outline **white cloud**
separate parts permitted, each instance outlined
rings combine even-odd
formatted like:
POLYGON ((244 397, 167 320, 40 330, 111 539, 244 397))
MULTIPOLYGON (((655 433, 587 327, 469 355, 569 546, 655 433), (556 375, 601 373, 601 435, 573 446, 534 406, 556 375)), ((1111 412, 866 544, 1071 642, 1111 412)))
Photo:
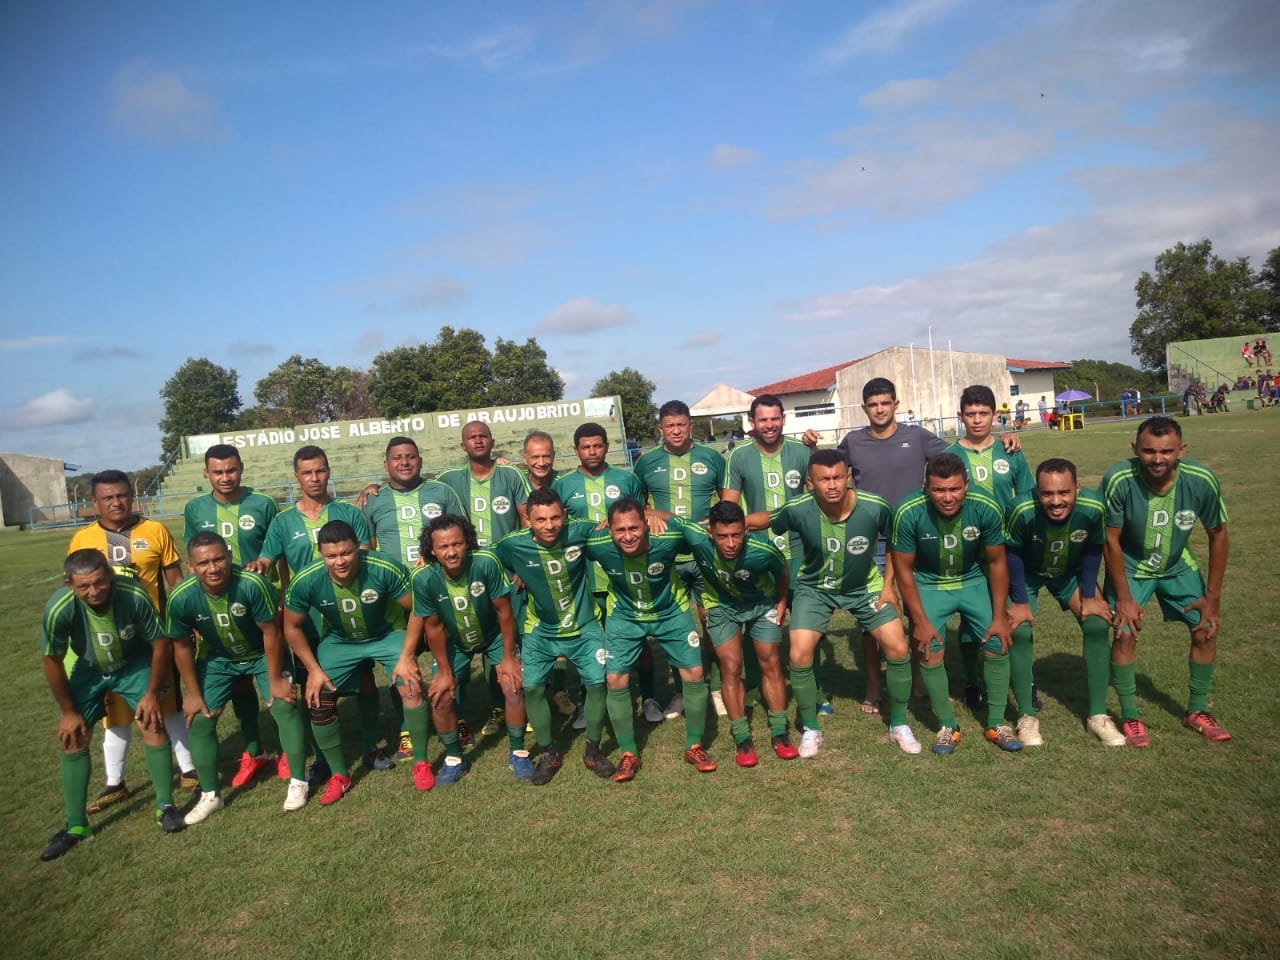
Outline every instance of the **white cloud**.
POLYGON ((268 355, 276 352, 276 348, 271 344, 263 342, 243 340, 236 340, 226 347, 229 356, 247 356, 268 355))
POLYGON ((707 331, 688 338, 678 345, 682 348, 698 348, 712 346, 720 342, 722 338, 721 331, 707 331))
POLYGON ((138 60, 124 66, 117 72, 113 85, 112 118, 122 131, 156 145, 224 140, 231 135, 231 127, 214 102, 209 98, 192 90, 176 72, 154 68, 145 60, 138 60))
POLYGON ((890 7, 874 12, 847 30, 837 42, 821 53, 820 62, 829 65, 839 64, 862 54, 886 54, 896 51, 909 35, 934 24, 945 16, 956 4, 956 0, 899 0, 890 7))
POLYGON ((0 339, 0 351, 19 351, 60 344, 69 341, 68 336, 58 335, 32 335, 26 337, 11 339, 0 339))
POLYGON ((128 347, 120 346, 107 347, 103 346, 96 346, 77 351, 71 358, 73 362, 97 362, 119 360, 141 359, 147 355, 142 352, 128 347))
POLYGON ((758 160, 760 155, 757 150, 722 143, 717 145, 712 151, 709 161, 712 166, 719 169, 731 169, 746 166, 754 163, 758 160))
POLYGON ((545 334, 566 334, 589 333, 634 323, 634 316, 620 305, 606 305, 588 297, 580 297, 560 305, 537 324, 534 331, 545 334))
POLYGON ((79 397, 67 388, 59 388, 34 398, 23 404, 4 417, 4 424, 7 428, 17 430, 37 429, 85 422, 91 417, 94 403, 91 398, 79 397))
POLYGON ((891 81, 861 97, 859 103, 867 109, 876 111, 897 110, 918 106, 928 102, 938 95, 941 86, 937 80, 926 78, 913 78, 909 79, 891 81))
POLYGON ((470 295, 470 287, 465 281, 451 276, 435 276, 406 298, 403 303, 404 309, 412 311, 453 308, 461 304, 470 295))

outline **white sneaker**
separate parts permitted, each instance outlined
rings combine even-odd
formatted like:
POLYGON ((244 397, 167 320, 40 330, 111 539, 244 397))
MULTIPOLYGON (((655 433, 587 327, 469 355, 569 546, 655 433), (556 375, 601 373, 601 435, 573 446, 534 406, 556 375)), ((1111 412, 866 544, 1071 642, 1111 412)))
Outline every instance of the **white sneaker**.
POLYGON ((921 753, 921 745, 909 725, 903 724, 890 727, 888 732, 890 738, 904 753, 912 755, 921 753))
POLYGON ((682 693, 676 693, 669 702, 664 712, 665 719, 675 719, 683 714, 684 708, 683 696, 682 693))
POLYGON ((806 728, 803 733, 799 747, 799 756, 802 758, 812 758, 817 755, 823 742, 823 736, 820 730, 808 729, 806 728))
POLYGON ((194 807, 185 815, 183 821, 186 826, 191 826, 203 822, 214 813, 223 808, 224 804, 222 799, 216 792, 202 792, 194 807))
POLYGON ((309 784, 304 780, 290 779, 283 807, 284 812, 291 812, 302 809, 307 803, 309 792, 309 784))
POLYGON ((576 730, 586 730, 585 708, 585 704, 583 707, 579 707, 577 713, 572 722, 572 728, 576 730))
POLYGON ((648 698, 643 701, 642 708, 644 719, 651 723, 660 723, 665 719, 665 715, 659 703, 653 698, 648 698))
POLYGON ((1038 717, 1027 715, 1019 717, 1016 726, 1017 737, 1022 743, 1024 747, 1042 746, 1044 742, 1040 729, 1038 717))
POLYGON ((710 692, 710 696, 716 715, 720 717, 727 717, 728 715, 723 699, 722 692, 718 690, 710 692))
POLYGON ((1124 734, 1118 729, 1113 720, 1107 713, 1089 715, 1087 722, 1087 730, 1094 735, 1106 746, 1124 746, 1126 742, 1124 734))

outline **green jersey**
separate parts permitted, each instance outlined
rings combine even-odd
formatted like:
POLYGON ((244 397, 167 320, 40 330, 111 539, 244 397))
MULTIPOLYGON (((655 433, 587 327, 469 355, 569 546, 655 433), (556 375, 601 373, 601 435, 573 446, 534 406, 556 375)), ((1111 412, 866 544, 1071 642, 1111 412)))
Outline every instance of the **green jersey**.
POLYGON ((343 642, 362 642, 383 637, 403 624, 403 611, 397 601, 410 593, 408 570, 397 561, 377 553, 360 551, 357 572, 353 582, 345 586, 334 583, 322 559, 304 568, 290 584, 285 599, 285 608, 298 614, 309 615, 313 609, 319 612, 328 628, 330 635, 343 642))
MULTIPOLYGON (((774 454, 765 453, 755 442, 740 444, 726 454, 726 489, 740 491, 744 512, 775 511, 788 502, 804 495, 810 451, 802 442, 784 437, 782 444, 774 454)), ((797 535, 793 533, 789 538, 779 534, 774 543, 787 559, 801 550, 797 535)))
POLYGON ((996 501, 1003 513, 1008 514, 1018 497, 1031 493, 1034 487, 1034 480, 1024 455, 1020 451, 1010 454, 1005 451, 1002 443, 995 441, 980 451, 973 450, 955 441, 945 451, 958 455, 965 463, 968 471, 971 488, 975 489, 996 501))
POLYGON ((176 640, 198 632, 201 639, 198 656, 202 659, 219 657, 242 662, 256 659, 264 653, 264 643, 260 624, 272 621, 276 613, 275 591, 264 578, 234 565, 227 588, 215 598, 206 592, 195 575, 188 576, 176 586, 167 601, 165 633, 176 640))
POLYGON ((1081 489, 1072 512, 1062 524, 1055 524, 1050 521, 1033 495, 1020 496, 1007 516, 1006 535, 1008 545, 1018 550, 1022 557, 1026 575, 1043 580, 1052 580, 1067 574, 1079 574, 1086 546, 1101 546, 1105 539, 1103 503, 1097 494, 1087 489, 1081 489))
POLYGON ((438 477, 439 481, 448 485, 455 491, 476 531, 478 543, 482 547, 489 546, 520 527, 518 508, 526 503, 529 491, 528 483, 518 470, 511 466, 495 464, 491 473, 483 480, 477 479, 467 465, 443 472, 438 477))
POLYGON ((566 520, 560 535, 552 546, 544 546, 535 540, 530 528, 513 532, 498 542, 493 549, 500 562, 524 582, 528 599, 525 627, 540 625, 558 637, 574 636, 582 631, 583 626, 596 620, 596 608, 590 590, 589 562, 584 549, 596 525, 590 521, 566 520))
POLYGON ((243 564, 258 559, 272 522, 279 512, 275 500, 250 488, 243 488, 244 492, 238 500, 224 504, 208 493, 188 502, 184 509, 184 542, 189 542, 197 533, 211 531, 221 536, 231 549, 233 564, 243 564))
POLYGON ((648 549, 636 556, 627 556, 615 545, 607 529, 595 532, 587 542, 586 552, 604 570, 609 582, 607 614, 635 622, 656 621, 678 610, 689 611, 690 605, 687 587, 677 572, 676 557, 690 553, 691 541, 687 536, 685 523, 673 516, 664 533, 648 533, 648 549))
POLYGON ((322 509, 317 519, 313 520, 293 506, 281 511, 272 523, 259 556, 274 562, 280 556, 284 557, 291 577, 321 557, 315 544, 320 527, 333 520, 343 520, 352 526, 362 547, 370 546, 370 534, 363 515, 353 504, 331 499, 322 509))
POLYGON ((78 663, 90 665, 104 675, 113 674, 124 668, 134 658, 152 655, 145 645, 161 640, 164 635, 147 591, 133 578, 114 575, 107 608, 100 613, 78 598, 70 588, 63 587, 56 591, 45 605, 41 622, 40 651, 43 655, 64 659, 69 648, 78 656, 78 663))
POLYGON ((724 486, 724 459, 718 452, 706 445, 694 443, 684 455, 671 454, 663 445, 644 454, 635 462, 634 472, 651 504, 656 509, 698 522, 705 521, 709 510, 724 486))
POLYGON ((874 561, 878 538, 889 536, 892 513, 883 497, 868 492, 856 491, 852 510, 844 520, 832 521, 822 510, 811 493, 803 496, 770 513, 770 529, 775 533, 795 532, 804 554, 796 582, 822 593, 848 595, 863 591, 879 593, 883 588, 883 578, 874 561))
POLYGON ((389 484, 383 484, 376 495, 367 499, 364 513, 379 552, 395 557, 410 568, 420 560, 419 538, 423 529, 430 521, 446 512, 461 516, 467 516, 462 503, 452 487, 435 480, 421 480, 417 485, 407 490, 398 490, 389 484))
POLYGON ((780 579, 787 570, 787 561, 772 539, 762 532, 753 533, 746 536, 741 552, 732 560, 726 560, 719 555, 710 534, 699 525, 686 524, 687 538, 690 542, 694 559, 703 573, 702 606, 708 610, 720 606, 736 610, 754 609, 765 603, 777 603, 780 579))
POLYGON ((894 513, 891 542, 893 551, 915 555, 914 573, 917 583, 943 590, 957 590, 966 585, 985 582, 985 575, 982 564, 986 547, 1004 544, 1002 515, 998 504, 991 498, 970 488, 956 517, 945 518, 939 515, 923 490, 908 497, 894 513))
MULTIPOLYGON (((601 474, 593 477, 577 470, 563 474, 555 481, 554 488, 563 501, 569 517, 598 523, 606 519, 608 510, 616 500, 629 496, 643 503, 645 495, 643 487, 632 472, 607 464, 601 474)), ((597 593, 604 593, 608 588, 608 579, 597 563, 593 570, 593 590, 597 593)))
POLYGON ((485 647, 501 632, 492 601, 512 595, 511 582, 495 555, 488 551, 476 551, 469 554, 461 574, 456 580, 448 578, 438 563, 416 569, 411 576, 414 614, 424 618, 439 617, 449 640, 464 651, 471 652, 485 647))
POLYGON ((1127 573, 1137 579, 1172 577, 1198 567, 1187 546, 1197 518, 1210 531, 1229 521, 1218 478, 1204 464, 1184 458, 1179 461, 1173 484, 1165 494, 1155 494, 1143 479, 1138 459, 1131 458, 1109 468, 1102 480, 1106 527, 1121 529, 1121 544, 1127 573))

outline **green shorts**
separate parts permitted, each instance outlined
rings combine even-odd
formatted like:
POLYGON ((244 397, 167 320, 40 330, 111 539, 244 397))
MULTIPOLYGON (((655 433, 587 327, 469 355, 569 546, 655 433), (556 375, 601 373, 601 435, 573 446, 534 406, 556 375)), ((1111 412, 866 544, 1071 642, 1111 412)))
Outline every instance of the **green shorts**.
POLYGON ((1070 610, 1070 602, 1079 587, 1079 579, 1073 574, 1067 574, 1053 579, 1043 579, 1030 576, 1026 577, 1026 585, 1028 597, 1028 604, 1034 616, 1037 609, 1038 592, 1043 587, 1058 601, 1061 610, 1070 610))
POLYGON ((879 606, 879 593, 863 591, 847 594, 826 593, 818 591, 805 584, 797 584, 792 600, 790 625, 792 630, 808 630, 822 633, 826 631, 832 616, 837 609, 844 609, 851 613, 857 621, 862 631, 868 632, 900 618, 899 612, 892 606, 879 606))
POLYGON ((756 642, 771 644, 781 644, 782 634, 776 618, 777 603, 766 602, 757 606, 741 609, 722 604, 707 609, 707 631, 714 647, 719 647, 737 635, 756 642))
POLYGON ((355 642, 338 639, 333 633, 321 639, 316 652, 316 658, 321 668, 340 693, 354 692, 357 688, 359 674, 366 664, 381 663, 389 677, 399 661, 405 643, 405 630, 392 630, 381 638, 355 642))
POLYGON ((564 657, 574 664, 584 686, 604 683, 606 652, 603 632, 598 622, 593 619, 579 633, 564 637, 556 636, 553 631, 540 623, 526 632, 522 640, 521 655, 524 687, 528 688, 546 685, 558 657, 564 657))
MULTIPOLYGON (((923 606, 930 623, 939 638, 931 644, 929 652, 936 653, 945 648, 946 622, 958 611, 961 615, 960 638, 961 643, 980 643, 992 621, 991 599, 987 582, 984 578, 980 582, 962 584, 958 589, 944 590, 932 585, 918 583, 918 589, 923 606)), ((983 645, 986 650, 1000 654, 1000 641, 993 637, 983 645)))
MULTIPOLYGON (((1192 629, 1200 624, 1200 614, 1198 610, 1183 611, 1185 607, 1203 598, 1206 590, 1202 575, 1198 570, 1187 569, 1177 575, 1170 577, 1136 579, 1126 571, 1127 582, 1133 599, 1140 607, 1145 606, 1153 594, 1157 597, 1165 622, 1182 622, 1192 629)), ((1109 579, 1104 590, 1104 598, 1114 607, 1117 600, 1109 579)))
MULTIPOLYGON (((453 674, 459 683, 466 682, 470 675, 472 661, 477 655, 481 655, 485 669, 498 665, 503 657, 504 647, 502 635, 498 633, 488 644, 467 650, 458 645, 450 638, 447 643, 446 651, 453 674)), ((432 677, 437 671, 437 665, 433 659, 431 669, 432 677)))
POLYGON ((672 667, 686 669, 702 666, 701 637, 692 614, 685 610, 678 610, 660 619, 651 621, 636 621, 611 615, 606 622, 607 673, 617 675, 628 673, 637 661, 646 638, 652 636, 660 643, 672 667))
POLYGON ((201 694, 209 711, 215 712, 223 708, 231 698, 233 685, 240 677, 254 677, 264 702, 271 699, 265 653, 255 658, 239 662, 222 656, 197 661, 196 668, 201 694))
POLYGON ((70 690, 76 707, 88 728, 105 716, 104 697, 110 693, 124 700, 131 712, 136 711, 138 700, 147 693, 151 672, 151 654, 149 648, 143 655, 130 658, 122 668, 106 676, 90 666, 83 658, 77 661, 69 677, 70 690))

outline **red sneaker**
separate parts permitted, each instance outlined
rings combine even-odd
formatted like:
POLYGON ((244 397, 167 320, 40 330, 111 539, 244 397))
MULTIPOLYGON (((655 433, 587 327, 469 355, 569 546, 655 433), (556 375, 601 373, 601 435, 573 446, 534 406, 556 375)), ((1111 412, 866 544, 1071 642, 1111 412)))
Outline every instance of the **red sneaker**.
POLYGON ((1183 725, 1199 733, 1212 742, 1223 742, 1231 739, 1232 735, 1225 728, 1221 727, 1210 713, 1202 710, 1186 714, 1183 718, 1183 725))
POLYGON ((231 788, 242 788, 251 782, 259 772, 271 765, 271 760, 265 756, 252 757, 245 751, 239 761, 238 769, 231 781, 231 788))
POLYGON ((685 751, 684 756, 685 762, 695 767, 698 772, 706 773, 713 772, 717 769, 716 763, 700 744, 695 744, 685 751))
POLYGON ((277 775, 280 780, 288 781, 292 779, 287 758, 283 750, 277 757, 276 765, 277 775))
POLYGON ((342 799, 351 788, 352 782, 350 776, 337 773, 333 773, 328 782, 325 790, 320 799, 321 805, 330 805, 342 799))
POLYGON ((748 768, 757 766, 759 761, 758 756, 753 743, 749 738, 741 742, 736 745, 736 751, 735 762, 739 767, 748 768))
POLYGON ((614 782, 626 782, 634 779, 641 766, 640 758, 635 753, 625 752, 622 756, 613 778, 614 782))
POLYGON ((799 753, 798 748, 794 746, 786 733, 775 736, 771 738, 771 744, 777 757, 783 760, 791 760, 799 757, 799 753))
POLYGON ((1152 741, 1142 721, 1134 719, 1132 720, 1124 720, 1121 724, 1121 731, 1124 735, 1127 745, 1136 748, 1145 748, 1150 746, 1152 741))
POLYGON ((415 789, 422 791, 429 791, 435 786, 435 778, 430 764, 426 761, 419 761, 414 765, 413 772, 413 777, 415 789))

